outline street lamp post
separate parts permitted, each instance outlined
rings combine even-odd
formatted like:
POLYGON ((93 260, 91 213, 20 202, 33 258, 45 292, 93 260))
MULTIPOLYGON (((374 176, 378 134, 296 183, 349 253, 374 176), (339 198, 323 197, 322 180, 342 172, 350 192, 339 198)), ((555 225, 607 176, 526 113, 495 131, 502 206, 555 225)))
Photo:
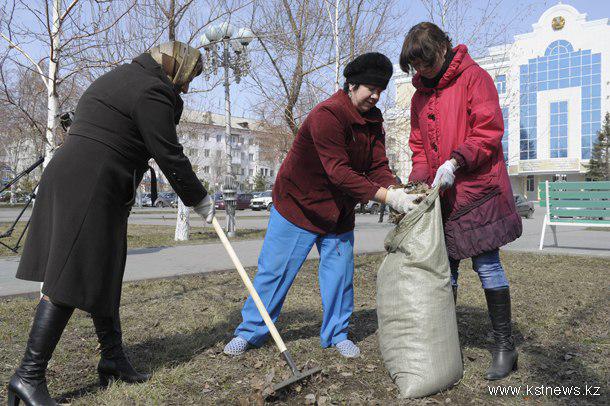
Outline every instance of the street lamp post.
POLYGON ((208 80, 211 74, 216 75, 219 67, 224 68, 225 106, 225 121, 227 168, 223 188, 223 197, 227 219, 226 230, 229 237, 234 237, 236 224, 235 218, 237 182, 233 173, 233 159, 231 139, 230 71, 232 70, 236 83, 239 83, 242 77, 247 75, 250 67, 250 61, 246 49, 255 36, 249 28, 241 28, 236 31, 234 27, 225 21, 224 23, 208 27, 201 39, 201 45, 205 51, 205 59, 203 69, 206 80, 208 80))

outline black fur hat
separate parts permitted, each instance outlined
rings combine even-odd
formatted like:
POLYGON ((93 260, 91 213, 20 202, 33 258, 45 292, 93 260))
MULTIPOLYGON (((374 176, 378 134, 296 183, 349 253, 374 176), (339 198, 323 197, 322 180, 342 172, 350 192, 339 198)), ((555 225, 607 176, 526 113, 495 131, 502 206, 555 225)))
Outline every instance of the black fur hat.
POLYGON ((361 54, 345 66, 343 74, 347 82, 352 83, 373 85, 381 87, 385 89, 393 73, 393 67, 391 61, 383 54, 375 52, 361 54))

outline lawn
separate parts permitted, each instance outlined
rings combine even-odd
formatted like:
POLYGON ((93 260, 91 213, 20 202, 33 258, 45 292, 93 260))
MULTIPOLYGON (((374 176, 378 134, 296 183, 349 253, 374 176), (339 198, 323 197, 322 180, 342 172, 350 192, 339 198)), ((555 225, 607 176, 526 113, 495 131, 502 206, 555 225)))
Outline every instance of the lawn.
MULTIPOLYGON (((178 242, 174 240, 175 226, 170 226, 128 224, 128 248, 136 248, 159 247, 192 244, 197 244, 213 242, 218 243, 219 241, 218 237, 211 227, 191 227, 190 237, 188 241, 182 241, 178 242)), ((232 240, 260 239, 264 238, 265 230, 253 229, 240 229, 232 240)), ((25 222, 19 222, 13 233, 10 237, 2 239, 2 242, 13 247, 25 225, 25 222)), ((0 246, 0 256, 11 256, 16 254, 4 246, 0 246)), ((10 223, 0 223, 0 235, 9 229, 10 223)), ((25 236, 21 244, 25 241, 25 236)))
MULTIPOLYGON (((51 395, 74 405, 166 404, 175 405, 225 404, 255 404, 263 401, 260 392, 268 381, 277 382, 287 376, 287 368, 280 359, 272 342, 239 358, 229 358, 220 352, 240 320, 240 308, 247 294, 235 272, 225 272, 160 280, 126 283, 123 290, 122 311, 125 346, 130 357, 139 370, 154 373, 151 382, 137 385, 115 384, 104 391, 98 387, 95 371, 98 356, 92 322, 85 313, 78 311, 69 323, 49 367, 48 378, 51 395)), ((469 261, 463 261, 457 312, 465 366, 465 377, 456 387, 426 399, 401 402, 405 404, 523 404, 525 400, 534 404, 609 404, 608 389, 610 346, 608 335, 609 318, 608 259, 515 253, 501 253, 512 286, 514 329, 519 352, 519 370, 504 381, 496 382, 493 386, 521 385, 554 387, 599 386, 601 396, 516 396, 494 397, 489 394, 488 382, 481 377, 489 362, 489 326, 483 292, 469 261)), ((316 261, 308 261, 298 276, 285 304, 278 327, 298 365, 322 366, 323 374, 305 385, 271 399, 279 404, 302 404, 315 397, 317 404, 397 404, 397 391, 380 359, 376 335, 375 286, 376 271, 383 257, 379 254, 357 256, 355 279, 355 306, 350 335, 361 348, 362 356, 357 359, 343 359, 332 349, 320 349, 318 336, 321 320, 321 306, 316 277, 316 261)), ((0 300, 0 399, 6 399, 5 384, 22 355, 35 302, 25 297, 0 300)))

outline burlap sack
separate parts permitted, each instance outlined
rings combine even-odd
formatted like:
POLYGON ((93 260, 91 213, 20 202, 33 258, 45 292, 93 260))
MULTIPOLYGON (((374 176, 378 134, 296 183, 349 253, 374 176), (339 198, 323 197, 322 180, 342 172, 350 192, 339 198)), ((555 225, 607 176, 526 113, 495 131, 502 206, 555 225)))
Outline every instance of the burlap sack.
POLYGON ((377 311, 379 327, 378 336, 382 358, 392 378, 399 388, 401 397, 413 398, 432 395, 455 384, 463 377, 463 370, 454 303, 450 282, 450 270, 445 246, 438 188, 435 188, 417 208, 409 213, 386 237, 385 247, 388 252, 378 271, 377 282, 377 311))

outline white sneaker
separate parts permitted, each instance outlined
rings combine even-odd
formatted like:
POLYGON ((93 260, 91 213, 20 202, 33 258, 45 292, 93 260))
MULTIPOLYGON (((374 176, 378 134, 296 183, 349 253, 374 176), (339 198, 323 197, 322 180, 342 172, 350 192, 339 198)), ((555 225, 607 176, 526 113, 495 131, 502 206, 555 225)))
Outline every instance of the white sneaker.
POLYGON ((341 355, 347 358, 354 358, 360 356, 360 349, 350 340, 344 340, 344 341, 337 343, 335 346, 341 355))
POLYGON ((247 350, 249 345, 246 340, 239 336, 235 336, 224 348, 223 352, 228 355, 235 356, 242 355, 247 350))

